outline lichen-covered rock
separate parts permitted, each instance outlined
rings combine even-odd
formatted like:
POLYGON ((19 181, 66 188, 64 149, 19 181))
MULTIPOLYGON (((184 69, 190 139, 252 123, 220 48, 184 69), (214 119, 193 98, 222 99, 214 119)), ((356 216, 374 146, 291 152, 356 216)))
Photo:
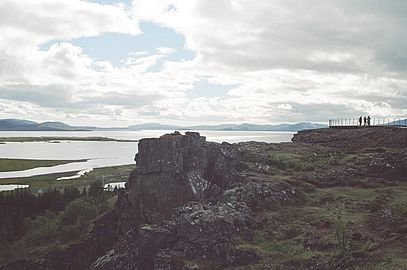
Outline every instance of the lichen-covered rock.
POLYGON ((197 203, 190 203, 178 209, 171 219, 158 225, 141 225, 137 233, 133 233, 122 239, 120 244, 116 247, 114 253, 110 252, 93 264, 93 270, 116 269, 119 264, 122 269, 152 269, 159 266, 163 269, 167 267, 169 262, 175 261, 176 257, 183 256, 190 259, 197 258, 204 258, 208 257, 222 260, 226 259, 226 249, 227 245, 233 236, 240 235, 244 237, 252 233, 255 223, 250 209, 245 203, 239 202, 211 205, 213 204, 196 202, 197 203), (167 250, 166 256, 162 251, 167 250))
POLYGON ((207 143, 207 157, 208 155, 207 165, 205 169, 205 177, 208 181, 221 187, 225 188, 229 187, 232 183, 236 181, 236 168, 239 162, 238 157, 238 152, 235 146, 225 142, 220 145, 216 143, 207 143))
POLYGON ((255 225, 250 208, 244 203, 240 202, 232 202, 234 203, 216 204, 216 205, 197 203, 190 203, 179 209, 174 215, 173 219, 166 224, 177 234, 177 241, 173 244, 172 249, 182 251, 187 257, 191 258, 200 257, 225 258, 225 247, 233 235, 245 235, 251 234, 252 230, 255 225))
POLYGON ((293 198, 296 194, 296 190, 290 185, 286 183, 277 182, 271 181, 263 181, 251 181, 245 184, 225 191, 219 198, 219 202, 229 203, 236 202, 243 202, 251 208, 255 210, 265 208, 270 208, 275 202, 279 203, 284 202, 293 198))

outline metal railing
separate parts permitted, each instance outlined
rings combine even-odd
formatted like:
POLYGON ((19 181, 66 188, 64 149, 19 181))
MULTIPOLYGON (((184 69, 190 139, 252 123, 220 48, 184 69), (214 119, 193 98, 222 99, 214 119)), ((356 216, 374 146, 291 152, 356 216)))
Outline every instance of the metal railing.
POLYGON ((363 127, 370 126, 407 126, 407 117, 395 118, 388 117, 380 118, 374 117, 370 118, 370 122, 369 120, 362 117, 362 121, 360 122, 359 116, 358 118, 348 118, 330 119, 329 122, 329 126, 332 127, 350 127, 365 126, 363 127))

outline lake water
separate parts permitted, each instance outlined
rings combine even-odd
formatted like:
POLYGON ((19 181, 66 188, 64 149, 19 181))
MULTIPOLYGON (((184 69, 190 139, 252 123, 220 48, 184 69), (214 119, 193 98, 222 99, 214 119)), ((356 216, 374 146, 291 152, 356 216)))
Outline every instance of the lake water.
MULTIPOLYGON (((52 173, 71 172, 81 171, 82 174, 95 168, 132 164, 134 163, 134 157, 137 152, 137 142, 68 141, 62 141, 59 143, 37 142, 13 142, 0 144, 0 158, 27 159, 64 160, 70 160, 87 159, 87 162, 77 162, 49 167, 41 167, 23 171, 7 172, 0 172, 0 179, 5 178, 27 177, 52 173)), ((0 131, 0 137, 44 137, 48 136, 65 137, 108 137, 116 139, 126 139, 137 140, 150 137, 158 137, 162 135, 174 131, 152 130, 145 130, 141 131, 109 131, 47 132, 40 131, 36 132, 14 132, 0 131)), ((246 141, 258 141, 274 143, 285 142, 290 142, 294 132, 280 132, 226 131, 198 131, 202 136, 206 136, 208 141, 236 143, 246 141)))
POLYGON ((108 183, 104 185, 104 189, 108 191, 114 191, 116 189, 120 189, 125 188, 125 186, 126 182, 110 182, 112 183, 108 183))
POLYGON ((9 191, 17 189, 27 188, 30 186, 28 185, 24 185, 10 184, 6 184, 4 185, 0 185, 0 191, 9 191))

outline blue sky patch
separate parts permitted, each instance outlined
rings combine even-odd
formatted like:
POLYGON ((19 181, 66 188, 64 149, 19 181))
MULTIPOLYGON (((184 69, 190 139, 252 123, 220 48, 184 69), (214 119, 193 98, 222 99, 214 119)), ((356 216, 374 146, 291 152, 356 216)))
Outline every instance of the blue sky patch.
POLYGON ((186 97, 189 98, 208 97, 206 98, 221 97, 226 97, 228 96, 228 92, 235 87, 237 86, 235 85, 227 85, 213 84, 206 81, 201 81, 194 83, 194 87, 193 89, 189 89, 186 93, 186 97))
MULTIPOLYGON (((135 36, 126 34, 114 33, 105 33, 101 35, 93 37, 83 37, 67 41, 74 45, 82 48, 84 53, 88 55, 95 60, 108 61, 114 65, 120 65, 123 60, 131 53, 145 51, 149 54, 154 54, 157 47, 164 47, 173 48, 175 51, 168 56, 167 60, 176 61, 191 59, 195 56, 195 53, 189 50, 184 47, 185 39, 182 35, 178 34, 172 29, 147 22, 141 22, 139 26, 143 33, 135 36)), ((41 46, 41 50, 48 50, 51 45, 61 42, 61 40, 55 40, 46 43, 41 46)), ((159 71, 164 61, 164 59, 154 67, 152 69, 156 71, 159 71)))

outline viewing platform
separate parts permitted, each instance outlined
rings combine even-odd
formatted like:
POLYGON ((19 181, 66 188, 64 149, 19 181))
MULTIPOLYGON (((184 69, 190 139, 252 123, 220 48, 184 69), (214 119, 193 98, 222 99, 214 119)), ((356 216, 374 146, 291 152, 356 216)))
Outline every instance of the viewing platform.
POLYGON ((362 119, 360 122, 360 118, 348 118, 330 119, 329 122, 329 127, 338 128, 367 127, 407 127, 407 117, 393 118, 383 118, 371 117, 369 121, 366 117, 365 121, 365 117, 362 117, 362 119))

